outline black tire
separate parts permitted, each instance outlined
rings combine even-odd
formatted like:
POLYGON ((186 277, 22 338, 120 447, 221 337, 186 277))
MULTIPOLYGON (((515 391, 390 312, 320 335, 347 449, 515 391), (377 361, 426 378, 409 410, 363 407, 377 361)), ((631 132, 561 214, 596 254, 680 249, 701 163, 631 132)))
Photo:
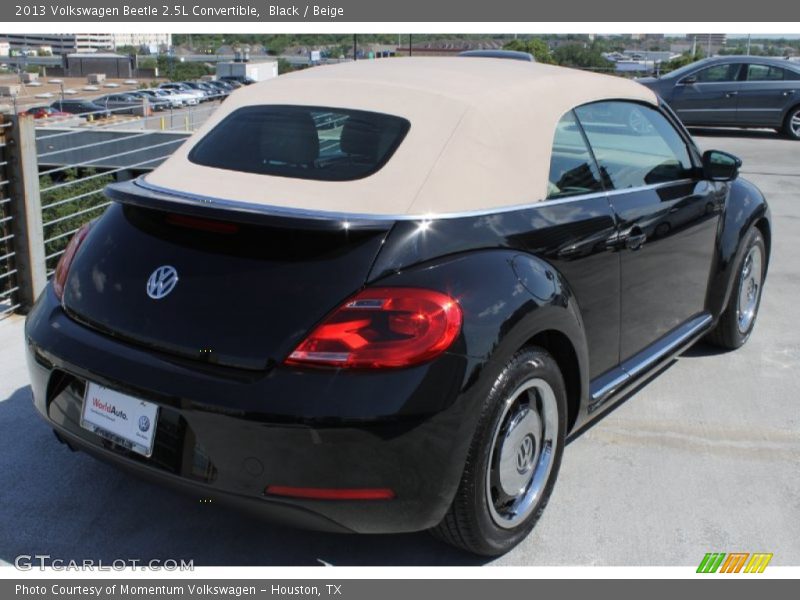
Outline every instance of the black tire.
POLYGON ((760 304, 767 264, 767 255, 763 235, 757 227, 752 226, 745 236, 743 243, 743 249, 735 267, 736 278, 726 307, 720 318, 716 327, 707 335, 707 340, 714 345, 727 349, 736 349, 742 346, 749 338, 755 325, 760 304), (747 259, 753 249, 760 254, 761 259, 760 276, 755 299, 754 310, 750 319, 746 326, 742 327, 740 321, 740 293, 745 275, 744 265, 747 259))
POLYGON ((783 125, 783 132, 786 137, 793 140, 800 140, 800 105, 798 105, 789 110, 783 125))
MULTIPOLYGON (((556 362, 548 352, 538 347, 529 347, 518 351, 506 365, 495 381, 482 407, 479 422, 471 444, 460 485, 451 506, 441 523, 431 531, 438 539, 473 553, 486 556, 496 556, 509 551, 527 536, 545 509, 556 480, 562 456, 566 431, 566 392, 563 378, 556 362), (524 406, 513 413, 518 403, 541 406, 540 432, 547 432, 547 423, 551 423, 551 434, 542 433, 541 439, 552 437, 551 444, 535 442, 540 449, 527 461, 532 474, 526 490, 540 490, 536 495, 530 495, 531 503, 519 516, 526 515, 522 521, 511 526, 513 518, 500 527, 497 523, 501 516, 494 502, 489 506, 492 474, 499 470, 499 454, 496 450, 499 444, 509 445, 514 426, 507 423, 517 415, 526 414, 524 406), (534 485, 537 479, 537 472, 543 484, 534 485), (547 400, 542 399, 540 389, 544 390, 547 400), (545 461, 550 465, 544 475, 545 461), (546 407, 555 408, 556 416, 546 407), (548 385, 553 394, 547 393, 548 385), (502 436, 503 426, 507 427, 502 436), (490 464, 498 465, 490 469, 490 464)), ((520 461, 520 449, 515 458, 520 461)))

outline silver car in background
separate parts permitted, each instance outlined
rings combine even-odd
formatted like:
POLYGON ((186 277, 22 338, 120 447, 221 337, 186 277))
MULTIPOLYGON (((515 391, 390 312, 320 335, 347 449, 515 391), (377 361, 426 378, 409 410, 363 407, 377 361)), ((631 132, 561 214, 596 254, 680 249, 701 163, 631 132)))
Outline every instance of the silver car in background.
POLYGON ((721 56, 698 61, 656 78, 644 78, 637 80, 660 95, 687 126, 710 126, 752 128, 772 128, 795 140, 800 140, 800 63, 778 58, 747 56, 721 56))
POLYGON ((195 105, 202 101, 205 97, 204 93, 198 90, 194 90, 180 83, 173 82, 163 83, 158 88, 173 92, 185 105, 195 105))

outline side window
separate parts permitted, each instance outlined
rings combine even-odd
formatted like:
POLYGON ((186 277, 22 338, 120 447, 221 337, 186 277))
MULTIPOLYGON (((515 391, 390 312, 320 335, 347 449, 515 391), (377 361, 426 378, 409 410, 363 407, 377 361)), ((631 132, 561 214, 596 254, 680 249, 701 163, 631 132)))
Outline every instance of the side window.
POLYGON ((558 123, 554 137, 551 159, 547 198, 550 199, 594 192, 603 190, 595 164, 581 132, 574 114, 571 110, 558 123))
POLYGON ((784 74, 784 80, 791 80, 795 81, 800 80, 800 73, 794 71, 788 70, 783 70, 784 74))
POLYGON ((607 101, 580 106, 575 111, 588 139, 601 171, 601 175, 607 187, 615 189, 624 189, 684 179, 692 176, 693 167, 689 152, 683 139, 666 118, 657 110, 638 103, 621 101, 607 101))
POLYGON ((700 71, 695 74, 696 81, 702 83, 727 82, 734 81, 738 73, 740 65, 738 64, 723 64, 707 68, 700 71))
POLYGON ((757 64, 750 64, 747 68, 747 81, 783 81, 785 71, 780 68, 757 64))

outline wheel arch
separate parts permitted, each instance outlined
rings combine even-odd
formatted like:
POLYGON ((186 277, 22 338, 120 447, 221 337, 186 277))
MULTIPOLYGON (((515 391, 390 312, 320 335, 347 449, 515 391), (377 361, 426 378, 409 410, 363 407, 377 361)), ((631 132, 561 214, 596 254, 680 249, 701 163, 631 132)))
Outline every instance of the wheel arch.
POLYGON ((790 127, 789 120, 792 114, 800 110, 800 102, 795 102, 795 103, 787 107, 785 111, 782 113, 781 118, 780 126, 777 128, 779 132, 790 139, 795 140, 799 139, 792 133, 790 133, 790 127))
POLYGON ((766 275, 768 268, 771 251, 772 237, 770 220, 765 216, 763 216, 755 222, 755 226, 759 229, 763 237, 767 255, 764 267, 764 274, 766 275))
POLYGON ((567 395, 567 433, 569 434, 577 421, 581 405, 581 396, 583 387, 580 365, 575 347, 569 337, 564 333, 555 329, 547 329, 532 336, 523 347, 530 346, 539 346, 551 354, 558 365, 564 379, 567 395))
POLYGON ((789 105, 782 115, 782 119, 781 124, 784 125, 789 115, 794 111, 800 108, 800 101, 793 104, 789 105))
POLYGON ((772 241, 771 215, 766 199, 757 187, 743 178, 739 178, 730 185, 730 189, 717 239, 714 264, 709 282, 706 305, 715 319, 720 317, 728 303, 736 276, 735 267, 741 257, 743 241, 752 225, 758 227, 764 237, 767 251, 765 274, 767 270, 772 241))

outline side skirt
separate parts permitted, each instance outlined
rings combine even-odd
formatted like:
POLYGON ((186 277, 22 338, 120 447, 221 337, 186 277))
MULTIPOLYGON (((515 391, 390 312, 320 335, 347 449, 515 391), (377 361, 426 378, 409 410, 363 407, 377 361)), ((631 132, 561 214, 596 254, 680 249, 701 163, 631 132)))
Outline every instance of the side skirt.
POLYGON ((704 312, 690 319, 643 350, 625 361, 619 366, 598 377, 590 383, 590 401, 587 414, 591 417, 602 407, 608 404, 610 400, 620 397, 625 390, 630 388, 657 367, 681 352, 710 330, 713 324, 713 317, 708 313, 704 312))

